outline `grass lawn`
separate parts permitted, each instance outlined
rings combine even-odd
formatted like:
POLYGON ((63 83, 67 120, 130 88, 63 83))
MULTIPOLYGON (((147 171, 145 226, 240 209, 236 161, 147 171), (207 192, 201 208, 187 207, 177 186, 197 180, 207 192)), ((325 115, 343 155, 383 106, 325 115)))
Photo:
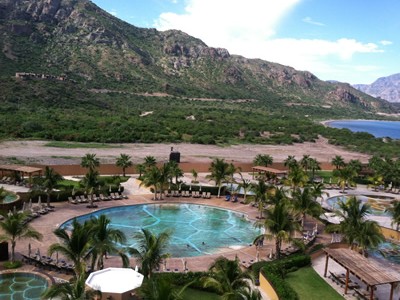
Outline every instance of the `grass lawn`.
POLYGON ((317 300, 321 299, 328 300, 341 300, 344 298, 319 276, 312 267, 305 267, 293 272, 288 274, 286 280, 291 287, 296 291, 299 296, 299 300, 317 300))
POLYGON ((220 300, 221 298, 219 295, 207 292, 189 288, 187 288, 183 294, 183 299, 188 300, 200 300, 198 299, 205 300, 220 300))

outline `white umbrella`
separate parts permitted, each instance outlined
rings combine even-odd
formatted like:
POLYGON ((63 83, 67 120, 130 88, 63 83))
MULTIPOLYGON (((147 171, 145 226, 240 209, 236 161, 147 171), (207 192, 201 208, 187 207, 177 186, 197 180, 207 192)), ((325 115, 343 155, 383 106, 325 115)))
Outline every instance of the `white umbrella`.
POLYGON ((120 194, 121 192, 121 184, 119 184, 118 191, 120 194))
POLYGON ((256 258, 256 262, 259 262, 259 256, 260 254, 258 249, 257 248, 256 258))
POLYGON ((16 206, 13 206, 13 213, 16 214, 17 212, 16 206))
POLYGON ((40 208, 41 204, 41 196, 38 197, 38 202, 37 204, 40 208))
POLYGON ((191 191, 192 189, 192 185, 190 184, 189 190, 191 191))
POLYGON ((26 209, 26 202, 24 202, 22 207, 22 211, 25 211, 26 209))
POLYGON ((332 178, 330 176, 329 183, 330 185, 332 182, 332 178))
POLYGON ((164 267, 164 271, 168 270, 167 269, 167 262, 165 258, 163 262, 164 267))
POLYGON ((72 193, 71 191, 72 196, 75 196, 75 188, 73 186, 72 193))
POLYGON ((324 182, 324 178, 322 178, 321 182, 323 185, 324 182))
POLYGON ((110 184, 109 187, 109 191, 111 194, 112 189, 110 184))
POLYGON ((32 199, 30 198, 28 206, 28 209, 31 209, 32 207, 32 199))
POLYGON ((8 215, 9 217, 13 214, 11 210, 9 210, 8 215))
POLYGON ((202 191, 202 187, 200 183, 199 187, 199 191, 202 191))
POLYGON ((36 257, 40 259, 41 258, 40 249, 38 248, 35 254, 36 257))

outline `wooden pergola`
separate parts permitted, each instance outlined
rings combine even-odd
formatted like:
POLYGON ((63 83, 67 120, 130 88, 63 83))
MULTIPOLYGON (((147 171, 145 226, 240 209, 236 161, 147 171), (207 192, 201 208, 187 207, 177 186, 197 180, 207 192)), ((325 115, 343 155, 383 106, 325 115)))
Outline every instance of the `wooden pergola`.
POLYGON ((345 268, 346 272, 345 277, 345 289, 344 293, 347 294, 349 283, 349 278, 350 272, 367 285, 367 290, 369 290, 369 296, 370 300, 374 300, 374 288, 378 285, 389 284, 391 285, 390 296, 389 300, 393 300, 394 286, 400 282, 400 274, 391 270, 375 261, 367 258, 357 252, 350 249, 341 248, 339 249, 324 249, 326 256, 326 262, 325 266, 324 277, 327 276, 329 257, 335 261, 340 265, 345 268))
POLYGON ((288 171, 276 169, 268 167, 260 166, 254 166, 253 168, 252 166, 253 174, 253 180, 254 178, 254 174, 255 172, 268 174, 272 174, 276 176, 284 176, 288 173, 286 172, 288 171))
POLYGON ((40 176, 41 176, 42 170, 42 168, 28 166, 18 165, 0 165, 1 177, 5 176, 4 175, 4 172, 15 172, 19 173, 23 176, 27 175, 29 178, 29 182, 31 182, 31 177, 36 173, 40 176))

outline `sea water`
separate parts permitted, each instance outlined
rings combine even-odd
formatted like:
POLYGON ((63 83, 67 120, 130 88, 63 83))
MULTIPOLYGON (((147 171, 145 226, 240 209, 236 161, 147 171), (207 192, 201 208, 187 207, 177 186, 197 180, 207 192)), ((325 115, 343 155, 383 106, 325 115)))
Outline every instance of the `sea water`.
POLYGON ((336 128, 346 128, 354 132, 367 132, 379 138, 382 137, 389 137, 393 139, 400 139, 400 121, 388 121, 366 120, 342 120, 340 121, 332 121, 327 123, 328 126, 336 128))

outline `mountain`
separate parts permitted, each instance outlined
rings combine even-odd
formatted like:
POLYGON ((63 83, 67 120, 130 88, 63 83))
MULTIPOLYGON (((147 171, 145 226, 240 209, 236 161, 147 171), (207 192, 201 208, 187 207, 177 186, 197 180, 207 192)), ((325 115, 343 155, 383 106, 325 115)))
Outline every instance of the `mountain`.
POLYGON ((400 72, 386 77, 379 78, 371 84, 358 84, 352 85, 357 89, 374 97, 378 97, 386 100, 390 102, 400 102, 400 72))
POLYGON ((173 30, 162 32, 152 29, 138 28, 122 21, 104 11, 88 0, 0 0, 0 76, 9 78, 19 72, 62 76, 80 84, 89 89, 116 90, 143 93, 165 93, 178 96, 230 99, 264 99, 271 97, 283 99, 285 105, 323 105, 329 107, 352 107, 373 112, 380 110, 390 111, 391 107, 384 101, 378 100, 359 92, 348 85, 327 83, 320 80, 310 73, 299 71, 289 67, 257 59, 248 59, 242 56, 232 55, 225 49, 208 47, 205 43, 180 31, 173 30))

